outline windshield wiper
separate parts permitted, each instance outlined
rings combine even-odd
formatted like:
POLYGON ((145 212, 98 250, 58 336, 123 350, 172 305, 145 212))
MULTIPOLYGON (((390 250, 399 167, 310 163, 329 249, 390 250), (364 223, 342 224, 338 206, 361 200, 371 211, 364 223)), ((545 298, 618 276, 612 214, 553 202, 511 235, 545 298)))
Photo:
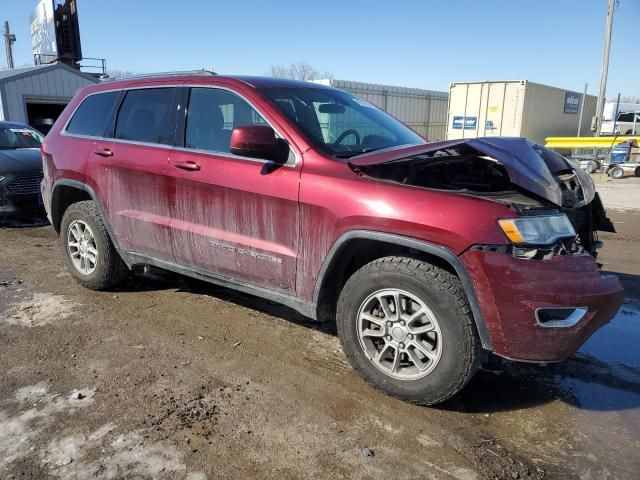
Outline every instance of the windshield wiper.
POLYGON ((334 157, 339 158, 345 159, 371 152, 382 149, 384 147, 379 147, 377 148, 369 148, 358 150, 353 150, 349 151, 341 152, 334 154, 334 157))

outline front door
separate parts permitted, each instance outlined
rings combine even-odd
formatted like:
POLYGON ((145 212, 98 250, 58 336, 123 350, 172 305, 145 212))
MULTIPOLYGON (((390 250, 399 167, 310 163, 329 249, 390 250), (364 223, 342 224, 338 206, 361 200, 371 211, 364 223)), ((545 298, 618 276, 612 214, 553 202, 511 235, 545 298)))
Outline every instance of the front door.
POLYGON ((206 87, 192 87, 188 95, 183 146, 172 151, 169 166, 175 193, 172 220, 173 249, 178 263, 210 273, 288 293, 294 293, 298 239, 298 194, 301 163, 296 163, 294 154, 286 165, 275 165, 269 161, 235 156, 230 153, 229 142, 233 128, 244 125, 268 123, 245 99, 226 89, 206 87))

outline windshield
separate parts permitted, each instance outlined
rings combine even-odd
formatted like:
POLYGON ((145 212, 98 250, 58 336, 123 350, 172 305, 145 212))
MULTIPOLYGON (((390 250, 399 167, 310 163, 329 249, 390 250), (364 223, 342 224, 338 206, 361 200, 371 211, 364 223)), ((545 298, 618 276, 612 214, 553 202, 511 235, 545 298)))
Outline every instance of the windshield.
POLYGON ((44 138, 38 131, 26 126, 12 126, 8 127, 0 126, 0 149, 39 148, 41 145, 44 138))
POLYGON ((345 158, 376 150, 404 145, 426 143, 423 138, 386 113, 362 99, 346 92, 334 89, 294 87, 264 87, 259 90, 287 117, 293 121, 310 141, 321 150, 336 157, 345 158))

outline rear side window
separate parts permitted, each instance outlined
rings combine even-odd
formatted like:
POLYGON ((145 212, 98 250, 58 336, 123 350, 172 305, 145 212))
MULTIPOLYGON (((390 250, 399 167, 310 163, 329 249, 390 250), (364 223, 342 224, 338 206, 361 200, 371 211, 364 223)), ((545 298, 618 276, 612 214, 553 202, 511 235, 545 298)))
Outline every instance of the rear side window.
POLYGON ((175 88, 157 88, 153 89, 141 89, 128 91, 122 104, 118 115, 115 132, 115 138, 149 143, 172 144, 174 137, 174 102, 175 88))
POLYGON ((103 137, 112 112, 120 92, 114 91, 91 95, 85 98, 74 114, 70 122, 67 127, 66 131, 72 134, 103 137))

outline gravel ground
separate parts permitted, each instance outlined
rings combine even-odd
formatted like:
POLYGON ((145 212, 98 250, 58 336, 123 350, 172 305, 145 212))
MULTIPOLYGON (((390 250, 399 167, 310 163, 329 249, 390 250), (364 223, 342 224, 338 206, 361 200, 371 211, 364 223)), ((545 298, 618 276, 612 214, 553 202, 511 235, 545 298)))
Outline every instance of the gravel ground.
POLYGON ((602 198, 603 202, 609 210, 636 210, 640 209, 640 177, 628 176, 618 180, 613 179, 603 174, 594 174, 593 177, 596 182, 597 188, 602 198))
MULTIPOLYGON (((536 367, 499 362, 494 369, 480 372, 462 394, 440 408, 422 408, 388 397, 365 384, 347 365, 332 327, 311 323, 284 307, 190 279, 154 270, 147 274, 135 273, 123 287, 110 292, 93 292, 77 286, 64 267, 53 230, 47 226, 6 225, 0 229, 0 454, 0 478, 67 479, 165 478, 169 479, 268 478, 389 478, 400 479, 637 478, 640 465, 640 361, 637 346, 640 341, 640 267, 635 250, 640 244, 640 211, 610 211, 619 233, 603 235, 605 245, 601 257, 605 270, 621 274, 628 300, 614 321, 599 331, 572 359, 558 366, 536 367)), ((606 203, 618 195, 616 188, 632 184, 627 179, 600 186, 606 203)), ((622 194, 625 206, 631 194, 622 194)))

